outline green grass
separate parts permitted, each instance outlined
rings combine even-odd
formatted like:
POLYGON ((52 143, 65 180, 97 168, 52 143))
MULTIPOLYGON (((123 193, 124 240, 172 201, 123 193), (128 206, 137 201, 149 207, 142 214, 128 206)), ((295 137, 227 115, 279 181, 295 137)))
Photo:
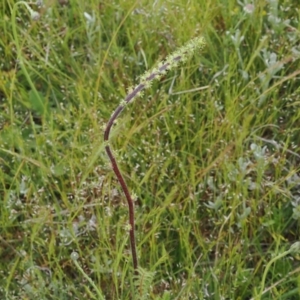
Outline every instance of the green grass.
POLYGON ((30 6, 40 12, 40 20, 34 21, 24 6, 18 4, 15 20, 12 13, 16 1, 8 0, 0 5, 0 299, 156 299, 300 299, 300 275, 299 256, 288 249, 299 240, 300 135, 299 42, 299 22, 298 1, 256 1, 253 13, 246 13, 242 5, 233 0, 149 1, 69 1, 65 6, 56 1, 47 1, 43 7, 30 6), (103 130, 112 112, 124 97, 128 88, 137 83, 140 75, 195 36, 203 35, 207 43, 206 49, 175 70, 170 72, 127 108, 112 132, 112 144, 131 191, 138 196, 135 207, 140 275, 134 278, 127 230, 128 214, 126 202, 104 151, 103 130), (87 22, 84 12, 89 13, 91 22, 87 22))

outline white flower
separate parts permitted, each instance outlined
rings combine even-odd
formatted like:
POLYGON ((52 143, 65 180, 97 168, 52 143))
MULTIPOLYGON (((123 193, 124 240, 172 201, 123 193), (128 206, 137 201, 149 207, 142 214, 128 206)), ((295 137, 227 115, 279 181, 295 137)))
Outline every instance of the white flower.
POLYGON ((31 19, 35 21, 36 21, 40 18, 40 14, 37 12, 33 10, 30 11, 31 19))
POLYGON ((243 8, 243 9, 246 13, 251 14, 253 13, 255 8, 253 4, 246 4, 243 8))

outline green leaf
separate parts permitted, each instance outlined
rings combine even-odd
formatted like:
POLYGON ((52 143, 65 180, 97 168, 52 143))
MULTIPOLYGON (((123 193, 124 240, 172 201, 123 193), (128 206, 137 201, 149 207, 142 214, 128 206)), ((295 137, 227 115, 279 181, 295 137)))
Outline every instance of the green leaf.
POLYGON ((29 97, 30 107, 37 113, 41 115, 43 115, 47 112, 47 108, 45 99, 41 93, 37 92, 37 95, 35 91, 31 90, 29 93, 29 97))

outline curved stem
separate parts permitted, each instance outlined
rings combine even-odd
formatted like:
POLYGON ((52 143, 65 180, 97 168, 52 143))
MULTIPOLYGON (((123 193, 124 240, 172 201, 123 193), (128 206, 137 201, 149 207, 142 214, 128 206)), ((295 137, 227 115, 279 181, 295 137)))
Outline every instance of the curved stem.
MULTIPOLYGON (((130 236, 130 240, 132 256, 133 264, 135 271, 137 271, 138 265, 138 261, 136 248, 135 235, 135 228, 134 207, 134 203, 126 183, 121 173, 116 160, 113 154, 109 145, 107 144, 105 147, 106 152, 111 162, 113 170, 121 186, 126 198, 128 206, 129 212, 129 219, 130 231, 129 229, 130 236)), ((114 122, 122 111, 124 110, 125 105, 119 105, 109 120, 106 127, 104 134, 104 141, 108 143, 111 128, 114 122)), ((126 97, 127 103, 134 97, 143 89, 145 85, 140 84, 135 90, 126 97)))
POLYGON ((126 197, 129 211, 129 221, 130 227, 129 231, 130 235, 130 240, 132 256, 133 264, 135 270, 137 270, 138 266, 138 262, 137 255, 135 239, 135 227, 134 208, 134 204, 131 196, 127 187, 127 185, 120 171, 114 156, 108 144, 105 148, 107 154, 112 164, 112 166, 113 170, 117 177, 119 181, 123 191, 126 197))
MULTIPOLYGON (((121 186, 126 198, 129 210, 130 240, 132 256, 133 264, 135 271, 137 271, 138 265, 138 261, 136 248, 135 235, 135 229, 134 206, 134 202, 130 194, 129 190, 125 181, 121 173, 116 160, 109 145, 109 143, 105 147, 106 152, 111 162, 113 170, 121 186)), ((146 86, 146 84, 140 83, 132 92, 128 94, 123 103, 119 105, 110 118, 107 124, 106 128, 104 132, 104 141, 108 143, 109 140, 110 131, 115 121, 128 103, 143 90, 146 86)), ((154 72, 149 75, 146 80, 150 81, 156 78, 159 74, 158 72, 154 72)), ((170 63, 167 63, 160 67, 161 70, 165 70, 170 63)), ((176 59, 178 60, 178 56, 176 59)))
POLYGON ((287 250, 282 253, 279 254, 269 261, 266 266, 263 274, 260 292, 258 297, 255 298, 256 300, 261 299, 261 298, 263 294, 266 278, 268 272, 272 264, 276 261, 290 254, 298 254, 300 251, 300 242, 295 242, 295 243, 291 245, 290 249, 287 250))
POLYGON ((185 61, 188 55, 192 54, 196 49, 202 49, 205 45, 205 40, 201 37, 192 40, 173 54, 167 58, 164 62, 160 63, 158 67, 141 77, 141 81, 133 90, 129 92, 125 99, 121 102, 111 116, 106 126, 104 133, 105 149, 108 156, 111 162, 113 170, 121 186, 127 200, 129 212, 130 238, 132 257, 134 269, 137 275, 138 262, 136 248, 135 235, 134 202, 129 192, 128 187, 121 173, 116 160, 109 145, 109 139, 110 131, 114 123, 126 106, 128 104, 138 95, 145 89, 148 88, 153 80, 158 79, 167 71, 177 66, 181 62, 185 61))
POLYGON ((266 277, 271 266, 274 262, 286 256, 292 252, 292 250, 290 249, 286 251, 283 251, 285 252, 279 254, 270 260, 267 264, 263 273, 263 275, 261 285, 259 296, 255 299, 261 299, 261 297, 262 297, 265 285, 266 277))

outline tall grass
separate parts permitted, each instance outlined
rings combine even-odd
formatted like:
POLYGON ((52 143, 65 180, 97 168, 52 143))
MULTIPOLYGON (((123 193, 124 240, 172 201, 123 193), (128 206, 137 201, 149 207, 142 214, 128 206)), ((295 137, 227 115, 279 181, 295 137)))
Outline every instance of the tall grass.
POLYGON ((30 4, 40 15, 39 20, 32 20, 26 8, 19 5, 14 19, 12 12, 16 1, 9 0, 0 4, 0 106, 0 180, 0 295, 5 299, 100 299, 237 299, 299 299, 299 270, 297 254, 288 250, 298 240, 299 200, 299 17, 297 13, 297 1, 255 1, 254 6, 230 0, 190 1, 95 1, 47 1, 40 7, 30 4), (112 143, 126 181, 138 198, 135 204, 137 253, 142 267, 135 282, 131 275, 133 271, 127 231, 127 206, 105 153, 102 132, 113 110, 126 95, 127 88, 136 84, 139 76, 191 38, 203 34, 207 44, 205 52, 195 56, 184 65, 164 76, 135 101, 112 130, 112 143))

